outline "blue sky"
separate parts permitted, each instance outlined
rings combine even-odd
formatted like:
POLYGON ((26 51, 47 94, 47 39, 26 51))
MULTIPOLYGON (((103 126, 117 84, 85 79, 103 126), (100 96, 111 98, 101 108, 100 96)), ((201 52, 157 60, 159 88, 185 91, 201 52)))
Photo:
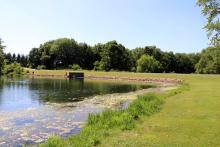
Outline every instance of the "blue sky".
POLYGON ((131 49, 136 47, 140 47, 148 45, 155 45, 165 51, 182 52, 198 52, 207 47, 209 42, 206 35, 206 32, 203 28, 206 22, 205 18, 201 14, 200 8, 196 7, 196 0, 5 0, 0 2, 0 16, 1 20, 0 25, 0 36, 7 47, 5 51, 13 53, 21 53, 28 54, 31 48, 37 47, 42 43, 46 41, 62 37, 74 38, 77 42, 85 42, 91 45, 98 43, 104 43, 111 40, 116 40, 120 43, 131 49))

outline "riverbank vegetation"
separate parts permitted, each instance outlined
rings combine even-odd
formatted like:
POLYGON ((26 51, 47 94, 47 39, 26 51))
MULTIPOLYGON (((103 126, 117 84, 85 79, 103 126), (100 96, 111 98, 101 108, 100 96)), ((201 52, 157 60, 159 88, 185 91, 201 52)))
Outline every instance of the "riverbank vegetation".
POLYGON ((143 117, 148 117, 159 111, 166 98, 170 97, 188 89, 188 87, 186 84, 182 84, 180 88, 170 91, 164 94, 159 94, 151 93, 139 96, 138 97, 137 99, 133 101, 131 105, 129 105, 127 109, 121 110, 107 110, 99 114, 90 114, 86 125, 80 133, 65 140, 57 136, 49 138, 49 140, 45 143, 38 146, 40 146, 44 147, 51 146, 56 146, 58 145, 62 147, 71 146, 95 146, 101 144, 103 139, 110 136, 114 134, 115 131, 119 131, 124 132, 135 129, 137 124, 136 123, 140 121, 143 117))
MULTIPOLYGON (((183 85, 182 90, 180 88, 181 93, 173 91, 169 94, 155 95, 164 98, 160 104, 159 111, 149 116, 145 115, 141 115, 138 119, 134 119, 134 126, 130 127, 133 129, 124 130, 120 127, 114 127, 103 131, 92 129, 89 125, 84 128, 88 128, 84 133, 92 138, 86 138, 82 143, 83 145, 87 141, 91 144, 93 143, 102 146, 178 146, 219 146, 220 135, 219 117, 220 113, 219 109, 220 101, 220 93, 218 89, 220 85, 220 76, 216 75, 207 75, 185 74, 146 74, 122 72, 93 72, 91 73, 102 75, 106 74, 110 76, 117 75, 121 77, 125 76, 138 77, 143 77, 147 78, 151 77, 158 78, 178 78, 183 80, 188 85, 183 85), (97 136, 96 133, 100 133, 97 136)), ((85 137, 80 133, 79 135, 71 137, 66 140, 59 137, 53 137, 49 139, 50 140, 41 146, 47 146, 56 144, 56 146, 69 145, 74 145, 75 140, 85 137)), ((92 118, 96 119, 100 117, 100 119, 105 117, 101 114, 96 117, 92 116, 92 118)))

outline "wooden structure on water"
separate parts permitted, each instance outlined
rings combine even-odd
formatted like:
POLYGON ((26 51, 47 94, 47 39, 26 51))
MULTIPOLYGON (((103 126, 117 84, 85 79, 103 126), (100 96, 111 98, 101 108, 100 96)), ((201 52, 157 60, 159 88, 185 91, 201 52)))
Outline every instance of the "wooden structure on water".
POLYGON ((79 78, 84 78, 84 73, 82 72, 69 72, 68 77, 69 79, 73 79, 76 78, 74 79, 79 78))

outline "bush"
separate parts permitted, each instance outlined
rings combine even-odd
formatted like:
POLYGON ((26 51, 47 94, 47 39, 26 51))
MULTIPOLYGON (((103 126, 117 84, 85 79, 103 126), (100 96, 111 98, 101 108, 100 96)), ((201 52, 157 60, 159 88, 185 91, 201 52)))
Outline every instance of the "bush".
POLYGON ((10 65, 5 65, 3 70, 3 74, 8 75, 19 75, 24 74, 24 71, 23 66, 22 68, 20 64, 15 62, 16 63, 8 64, 10 65))
POLYGON ((105 71, 106 69, 105 64, 101 61, 95 61, 94 64, 94 70, 99 71, 105 71))
POLYGON ((37 68, 39 70, 46 69, 46 66, 44 65, 38 65, 37 68))
POLYGON ((155 59, 154 57, 147 55, 142 55, 140 59, 137 62, 137 72, 145 72, 150 73, 154 72, 158 73, 156 72, 161 72, 161 66, 160 62, 155 59))
POLYGON ((56 147, 54 146, 59 147, 68 147, 69 145, 69 143, 65 141, 65 140, 58 136, 52 136, 54 137, 50 137, 47 141, 46 143, 39 145, 39 147, 56 147))
POLYGON ((72 67, 73 70, 80 70, 82 68, 77 64, 73 64, 72 67))

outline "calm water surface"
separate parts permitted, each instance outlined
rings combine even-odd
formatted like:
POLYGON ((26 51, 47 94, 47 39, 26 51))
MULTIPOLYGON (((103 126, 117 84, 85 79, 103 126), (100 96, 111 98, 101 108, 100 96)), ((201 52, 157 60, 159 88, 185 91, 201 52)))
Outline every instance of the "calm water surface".
POLYGON ((102 109, 88 104, 77 107, 56 107, 56 105, 48 105, 55 103, 63 104, 68 103, 75 103, 92 97, 92 96, 116 93, 123 93, 143 89, 149 88, 149 85, 142 85, 122 83, 98 81, 79 79, 75 80, 63 79, 37 79, 33 78, 21 79, 8 79, 2 78, 0 81, 0 146, 20 146, 23 144, 33 144, 42 142, 52 134, 57 134, 66 137, 79 131, 86 120, 89 113, 96 113, 102 111, 102 109))

